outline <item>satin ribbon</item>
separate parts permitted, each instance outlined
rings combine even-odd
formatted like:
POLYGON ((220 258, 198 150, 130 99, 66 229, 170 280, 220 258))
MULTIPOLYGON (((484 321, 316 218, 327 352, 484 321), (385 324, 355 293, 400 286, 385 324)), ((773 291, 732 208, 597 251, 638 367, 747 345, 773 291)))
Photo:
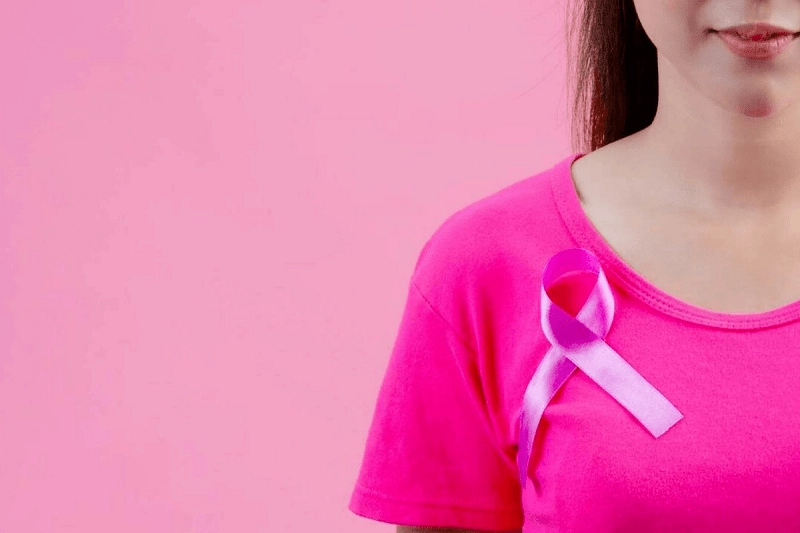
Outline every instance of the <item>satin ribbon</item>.
POLYGON ((526 389, 520 423, 520 443, 518 458, 522 487, 526 486, 527 474, 534 436, 542 415, 550 400, 578 367, 634 416, 656 439, 684 417, 666 398, 640 375, 612 348, 605 343, 604 339, 611 325, 615 308, 614 298, 610 286, 598 260, 590 251, 580 248, 572 248, 558 253, 549 260, 543 272, 541 290, 541 327, 552 346, 538 366, 526 389), (598 274, 595 285, 576 317, 572 317, 550 299, 545 289, 561 276, 574 271, 586 271, 598 274))

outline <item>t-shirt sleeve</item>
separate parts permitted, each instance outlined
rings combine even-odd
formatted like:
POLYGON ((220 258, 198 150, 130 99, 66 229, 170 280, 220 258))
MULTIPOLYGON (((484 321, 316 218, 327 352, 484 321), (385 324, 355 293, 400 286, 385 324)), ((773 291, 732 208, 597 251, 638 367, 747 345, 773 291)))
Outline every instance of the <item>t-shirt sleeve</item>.
POLYGON ((515 459, 501 446, 491 429, 490 416, 481 395, 481 384, 470 378, 464 363, 475 359, 476 355, 445 317, 429 301, 412 278, 400 325, 378 395, 359 475, 348 508, 357 515, 391 524, 504 531, 520 528, 523 522, 520 485, 515 466, 515 459))

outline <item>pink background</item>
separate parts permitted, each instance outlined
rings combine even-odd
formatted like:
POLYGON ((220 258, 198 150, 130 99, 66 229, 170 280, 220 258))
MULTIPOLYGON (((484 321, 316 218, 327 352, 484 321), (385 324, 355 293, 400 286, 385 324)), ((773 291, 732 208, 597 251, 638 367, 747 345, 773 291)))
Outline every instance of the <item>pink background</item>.
POLYGON ((346 507, 356 477, 375 400, 399 322, 411 270, 424 242, 448 215, 483 196, 547 168, 571 153, 565 76, 564 7, 563 1, 489 2, 328 2, 48 1, 5 2, 0 19, 1 115, 0 120, 0 313, 0 530, 6 532, 388 532, 395 528, 352 515, 346 507))

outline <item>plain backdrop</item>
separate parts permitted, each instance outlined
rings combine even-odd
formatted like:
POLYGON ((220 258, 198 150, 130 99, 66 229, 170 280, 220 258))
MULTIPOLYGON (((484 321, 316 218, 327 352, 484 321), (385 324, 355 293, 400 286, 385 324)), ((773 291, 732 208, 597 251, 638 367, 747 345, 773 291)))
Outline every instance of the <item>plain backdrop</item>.
POLYGON ((355 516, 346 509, 358 471, 378 389, 397 330, 412 269, 423 244, 451 213, 508 185, 549 168, 571 153, 566 83, 565 6, 561 0, 394 2, 120 0, 28 1, 4 3, 0 20, 0 411, 0 531, 17 533, 248 532, 391 532, 394 527, 355 516))

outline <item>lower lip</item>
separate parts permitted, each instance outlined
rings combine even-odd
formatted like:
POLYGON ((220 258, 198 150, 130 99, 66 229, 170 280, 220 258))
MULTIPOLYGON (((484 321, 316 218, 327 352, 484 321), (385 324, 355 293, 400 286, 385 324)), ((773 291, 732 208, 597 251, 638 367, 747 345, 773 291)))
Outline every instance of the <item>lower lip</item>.
POLYGON ((798 35, 793 34, 785 34, 761 41, 743 40, 734 34, 723 32, 716 32, 730 50, 735 54, 741 57, 748 59, 769 60, 779 55, 798 35))

